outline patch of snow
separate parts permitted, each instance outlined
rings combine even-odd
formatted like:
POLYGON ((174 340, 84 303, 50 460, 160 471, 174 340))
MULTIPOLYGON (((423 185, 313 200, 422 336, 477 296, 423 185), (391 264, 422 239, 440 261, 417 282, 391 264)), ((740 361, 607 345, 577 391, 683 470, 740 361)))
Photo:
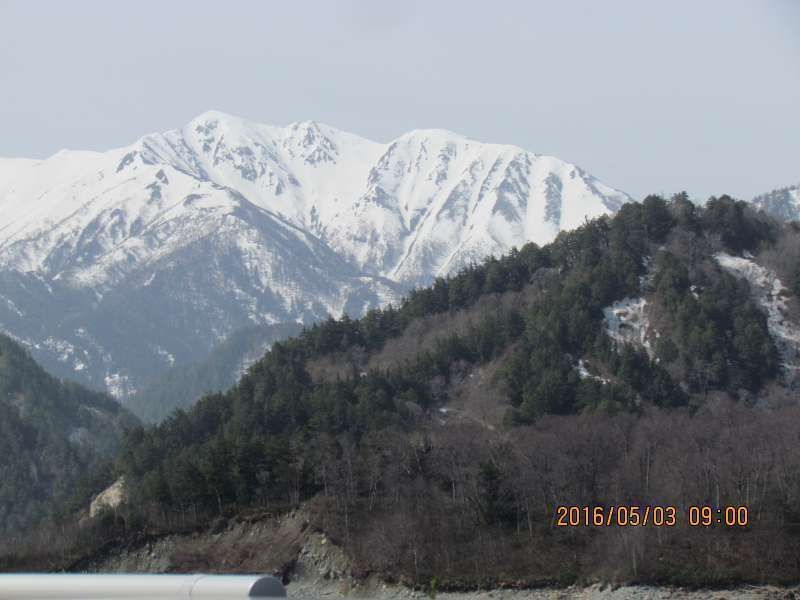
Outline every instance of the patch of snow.
POLYGON ((588 369, 584 360, 581 357, 578 361, 575 367, 581 379, 593 379, 598 381, 605 385, 609 381, 597 375, 592 374, 588 369))
POLYGON ((751 256, 739 257, 719 252, 713 257, 723 269, 737 277, 745 279, 749 284, 754 298, 767 314, 767 326, 781 356, 783 367, 788 371, 800 371, 800 326, 788 320, 786 302, 789 292, 775 273, 755 262, 751 256))
POLYGON ((171 354, 171 353, 159 346, 156 346, 156 353, 165 360, 166 364, 170 366, 174 365, 175 361, 174 355, 171 354))
POLYGON ((68 362, 75 353, 75 347, 69 342, 65 340, 49 337, 44 340, 44 346, 56 355, 57 360, 61 362, 68 362))
POLYGON ((110 373, 103 379, 108 393, 117 398, 129 397, 135 393, 136 389, 131 384, 128 376, 118 373, 110 373))
POLYGON ((645 298, 626 298, 603 309, 604 321, 608 335, 618 344, 633 344, 645 349, 651 359, 654 355, 649 339, 650 335, 654 334, 645 310, 647 302, 645 298))
POLYGON ((12 300, 8 298, 4 298, 6 304, 10 310, 20 317, 24 317, 25 313, 20 309, 17 306, 12 300))

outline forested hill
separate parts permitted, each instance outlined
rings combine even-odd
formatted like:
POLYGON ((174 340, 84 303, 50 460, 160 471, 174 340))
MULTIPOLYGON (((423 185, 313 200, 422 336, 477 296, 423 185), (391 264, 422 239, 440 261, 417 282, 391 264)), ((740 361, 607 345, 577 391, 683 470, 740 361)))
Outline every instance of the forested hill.
MULTIPOLYGON (((362 319, 330 319, 273 348, 227 393, 208 396, 192 411, 177 414, 162 426, 141 432, 141 445, 181 435, 170 447, 204 446, 209 439, 235 441, 256 436, 347 434, 357 439, 381 427, 413 428, 421 416, 445 408, 459 398, 461 384, 479 371, 493 372, 484 384, 492 397, 484 408, 506 425, 532 423, 545 414, 572 414, 589 411, 641 411, 648 405, 662 407, 699 406, 712 394, 753 402, 777 395, 793 378, 795 357, 790 348, 800 289, 800 234, 795 224, 782 225, 727 197, 712 200, 702 209, 680 194, 668 202, 653 195, 640 203, 625 204, 615 217, 593 220, 542 248, 532 244, 411 293, 401 306, 371 311, 362 319), (762 297, 753 273, 769 278, 769 299, 762 297), (785 325, 769 331, 777 309, 785 325), (243 438, 235 434, 236 427, 244 427, 243 438)), ((151 452, 152 461, 169 456, 151 452)), ((123 463, 135 472, 141 465, 123 463)))
POLYGON ((797 445, 798 297, 800 290, 800 232, 795 224, 780 224, 729 197, 713 198, 701 209, 681 194, 669 200, 653 197, 623 206, 615 216, 590 221, 543 247, 530 244, 411 293, 399 307, 374 310, 359 320, 331 319, 273 347, 230 391, 207 396, 188 412, 177 412, 160 425, 131 432, 115 468, 131 484, 124 522, 162 532, 266 507, 314 506, 316 523, 352 556, 359 573, 453 586, 506 583, 527 584, 597 577, 705 584, 737 581, 797 579, 800 558, 790 525, 800 519, 800 450, 797 445), (556 506, 654 505, 687 507, 691 504, 748 504, 759 525, 748 528, 563 528, 555 527, 556 506))
POLYGON ((85 474, 98 470, 116 451, 122 438, 123 428, 135 426, 138 421, 109 396, 88 390, 76 384, 59 380, 44 372, 23 348, 10 338, 0 334, 0 535, 20 534, 26 527, 56 511, 66 510, 73 496, 81 492, 80 483, 89 484, 85 474))

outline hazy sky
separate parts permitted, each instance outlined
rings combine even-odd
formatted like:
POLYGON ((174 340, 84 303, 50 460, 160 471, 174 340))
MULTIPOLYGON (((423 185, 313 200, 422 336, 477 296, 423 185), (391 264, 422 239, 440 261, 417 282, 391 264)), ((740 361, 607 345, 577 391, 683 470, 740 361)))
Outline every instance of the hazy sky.
POLYGON ((383 142, 413 128, 445 128, 485 141, 508 143, 575 162, 607 183, 636 195, 685 189, 698 198, 727 192, 742 197, 800 181, 800 0, 627 0, 469 1, 403 0, 235 1, 25 1, 0 0, 0 156, 45 157, 62 148, 101 150, 129 144, 145 133, 179 127, 209 108, 276 125, 312 119, 383 142))

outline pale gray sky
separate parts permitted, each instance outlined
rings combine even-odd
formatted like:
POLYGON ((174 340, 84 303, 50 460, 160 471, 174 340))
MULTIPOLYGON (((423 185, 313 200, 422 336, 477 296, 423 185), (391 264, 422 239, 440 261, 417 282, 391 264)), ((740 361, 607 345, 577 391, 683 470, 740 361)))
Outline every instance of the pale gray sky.
POLYGON ((102 150, 127 144, 146 133, 179 127, 209 108, 276 125, 309 118, 383 142, 413 128, 446 128, 483 141, 510 143, 575 162, 607 183, 637 196, 685 189, 698 198, 726 192, 741 197, 800 181, 800 0, 585 0, 514 1, 420 0, 217 1, 0 0, 0 156, 45 157, 62 148, 102 150))

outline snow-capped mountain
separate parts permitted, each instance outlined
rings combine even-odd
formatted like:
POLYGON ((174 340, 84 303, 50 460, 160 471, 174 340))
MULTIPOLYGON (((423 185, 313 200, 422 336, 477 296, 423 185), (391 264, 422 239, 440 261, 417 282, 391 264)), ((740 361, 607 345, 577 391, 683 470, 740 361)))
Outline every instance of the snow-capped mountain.
POLYGON ((174 363, 197 359, 232 331, 254 324, 315 320, 329 314, 361 314, 366 308, 398 300, 406 289, 529 241, 548 242, 561 230, 578 226, 586 219, 615 211, 628 197, 568 163, 511 146, 480 143, 443 130, 416 130, 384 145, 310 121, 282 128, 257 124, 217 112, 207 112, 179 130, 145 136, 131 146, 103 153, 63 151, 46 160, 0 159, 0 327, 28 345, 40 361, 60 374, 79 378, 123 396, 174 363))
POLYGON ((782 188, 755 197, 752 201, 756 208, 763 210, 772 216, 781 220, 792 221, 800 220, 800 184, 798 185, 782 188))

